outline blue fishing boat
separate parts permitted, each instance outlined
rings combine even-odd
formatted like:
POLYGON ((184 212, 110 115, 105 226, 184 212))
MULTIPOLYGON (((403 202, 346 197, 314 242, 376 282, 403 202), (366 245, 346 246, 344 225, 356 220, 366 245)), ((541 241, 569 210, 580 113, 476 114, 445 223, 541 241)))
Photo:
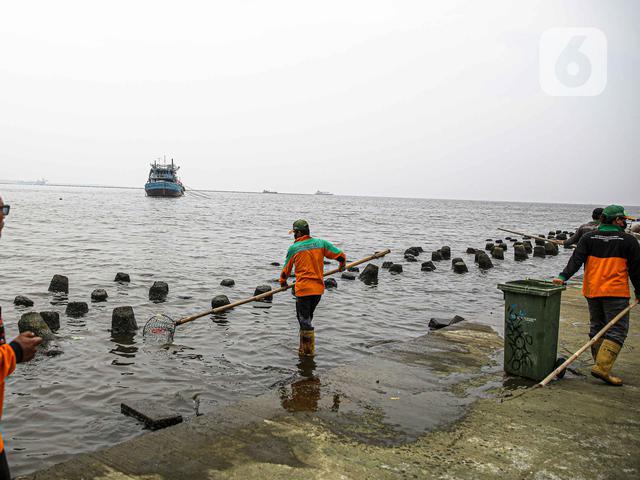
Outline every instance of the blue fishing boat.
POLYGON ((156 161, 151 164, 151 169, 149 175, 148 181, 145 185, 145 191, 147 196, 162 197, 179 197, 184 195, 185 188, 177 176, 177 172, 180 167, 176 166, 172 158, 170 164, 166 163, 166 158, 164 163, 160 164, 156 161))

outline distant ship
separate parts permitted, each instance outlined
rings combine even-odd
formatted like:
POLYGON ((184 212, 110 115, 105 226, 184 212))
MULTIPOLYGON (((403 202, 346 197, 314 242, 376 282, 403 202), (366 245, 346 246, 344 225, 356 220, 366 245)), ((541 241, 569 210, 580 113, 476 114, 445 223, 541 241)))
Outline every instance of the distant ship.
POLYGON ((317 190, 315 193, 315 195, 333 195, 332 193, 325 191, 317 190))
POLYGON ((267 194, 275 194, 279 193, 277 191, 273 191, 265 189, 262 192, 262 193, 267 194))
POLYGON ((15 183, 22 185, 47 185, 48 181, 43 178, 38 180, 32 181, 18 181, 15 183))
POLYGON ((156 160, 151 166, 148 181, 145 185, 145 191, 147 196, 160 197, 179 197, 184 195, 185 188, 177 176, 177 171, 181 168, 175 165, 172 158, 171 163, 167 164, 165 159, 163 164, 159 164, 156 160))

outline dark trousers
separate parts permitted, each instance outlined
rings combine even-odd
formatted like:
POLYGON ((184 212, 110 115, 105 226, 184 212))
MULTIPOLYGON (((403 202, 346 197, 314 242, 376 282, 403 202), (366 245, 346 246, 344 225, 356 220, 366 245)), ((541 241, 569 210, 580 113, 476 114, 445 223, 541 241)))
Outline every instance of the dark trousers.
POLYGON ((3 450, 0 454, 0 480, 11 480, 11 477, 5 451, 3 450))
MULTIPOLYGON (((610 321, 619 313, 629 305, 629 298, 619 297, 596 297, 587 299, 590 316, 590 331, 589 335, 591 339, 610 321)), ((629 313, 628 313, 606 332, 603 338, 611 340, 621 345, 623 345, 628 333, 629 325, 629 313)))
POLYGON ((313 315, 316 308, 321 299, 321 295, 310 295, 308 296, 304 296, 296 297, 296 314, 301 330, 315 330, 311 323, 313 319, 313 315))

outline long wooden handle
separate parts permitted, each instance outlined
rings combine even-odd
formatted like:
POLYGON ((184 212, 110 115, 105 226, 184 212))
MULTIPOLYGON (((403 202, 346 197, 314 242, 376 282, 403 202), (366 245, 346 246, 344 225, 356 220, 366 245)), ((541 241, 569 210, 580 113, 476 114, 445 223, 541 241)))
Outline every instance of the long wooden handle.
POLYGON ((637 299, 617 315, 594 336, 593 338, 577 351, 561 365, 548 375, 548 376, 536 385, 539 387, 544 387, 561 372, 569 366, 574 361, 586 350, 595 343, 614 325, 633 308, 640 302, 637 299))
POLYGON ((523 236, 527 236, 535 239, 548 242, 557 244, 558 245, 562 245, 563 243, 562 241, 553 239, 550 239, 534 235, 506 229, 501 228, 497 228, 497 230, 498 230, 519 235, 523 236))
MULTIPOLYGON (((189 316, 176 321, 175 325, 181 325, 210 314, 218 314, 238 306, 248 303, 261 300, 292 288, 295 284, 294 282, 293 284, 282 287, 257 295, 219 307, 211 309, 207 311, 189 316)), ((350 268, 375 259, 383 257, 390 253, 389 249, 379 252, 377 252, 372 255, 363 258, 357 261, 347 264, 345 268, 350 268)), ((340 268, 335 268, 324 273, 325 277, 336 273, 340 271, 340 268)))

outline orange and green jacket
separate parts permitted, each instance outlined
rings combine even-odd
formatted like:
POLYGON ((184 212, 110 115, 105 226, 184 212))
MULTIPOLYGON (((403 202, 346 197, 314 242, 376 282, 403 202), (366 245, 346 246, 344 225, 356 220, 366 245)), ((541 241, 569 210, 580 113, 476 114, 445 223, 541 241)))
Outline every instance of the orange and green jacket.
POLYGON ((586 233, 580 240, 567 265, 559 277, 566 281, 578 271, 580 267, 585 264, 582 294, 587 298, 606 297, 619 297, 630 298, 629 277, 635 289, 636 297, 640 296, 640 246, 637 240, 617 226, 605 224, 600 226, 597 230, 586 233))
POLYGON ((328 241, 322 239, 310 237, 306 235, 296 239, 294 244, 289 247, 280 278, 281 283, 285 282, 290 275, 294 266, 296 279, 295 284, 295 292, 297 296, 322 295, 324 291, 324 257, 337 260, 343 265, 346 261, 346 257, 344 253, 328 241))
MULTIPOLYGON (((20 346, 15 342, 11 342, 10 346, 6 344, 4 328, 0 310, 0 420, 2 415, 4 396, 5 379, 15 370, 16 364, 22 357, 22 351, 20 346)), ((4 443, 0 434, 0 452, 4 451, 4 443)))

